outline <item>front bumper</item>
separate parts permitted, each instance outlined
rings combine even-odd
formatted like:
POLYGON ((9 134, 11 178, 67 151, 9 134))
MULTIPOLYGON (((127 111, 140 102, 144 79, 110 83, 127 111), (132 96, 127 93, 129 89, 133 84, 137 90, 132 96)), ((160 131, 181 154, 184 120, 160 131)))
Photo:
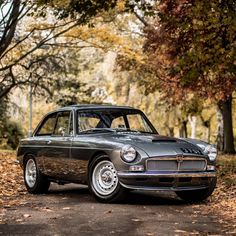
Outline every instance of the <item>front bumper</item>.
POLYGON ((162 190, 175 191, 192 190, 203 189, 208 188, 211 184, 216 178, 216 171, 192 172, 163 172, 165 171, 159 172, 152 171, 140 172, 126 172, 118 172, 119 182, 120 180, 121 185, 129 189, 138 190, 162 190))

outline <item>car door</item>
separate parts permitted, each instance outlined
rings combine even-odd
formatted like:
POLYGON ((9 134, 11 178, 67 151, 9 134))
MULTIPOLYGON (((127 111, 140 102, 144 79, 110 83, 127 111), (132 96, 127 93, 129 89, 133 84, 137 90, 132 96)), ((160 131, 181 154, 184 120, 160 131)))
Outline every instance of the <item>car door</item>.
POLYGON ((73 117, 71 111, 61 111, 57 113, 55 126, 53 132, 51 136, 47 138, 46 149, 46 154, 44 160, 44 167, 46 175, 50 176, 56 179, 63 180, 68 180, 68 175, 70 171, 69 161, 73 136, 73 117))
POLYGON ((94 152, 95 154, 96 148, 93 142, 93 134, 89 133, 91 134, 82 133, 83 131, 98 127, 98 125, 100 125, 101 120, 99 116, 92 112, 86 111, 88 112, 83 112, 77 111, 77 113, 75 117, 75 127, 77 127, 77 130, 75 130, 75 136, 73 140, 71 152, 70 164, 72 168, 69 175, 72 182, 77 182, 83 184, 87 184, 87 174, 89 157, 93 155, 94 152))
POLYGON ((35 144, 34 147, 37 158, 36 160, 39 168, 42 173, 47 174, 48 172, 46 168, 45 170, 45 166, 44 164, 46 159, 50 157, 50 149, 48 143, 51 142, 51 137, 53 133, 56 122, 57 114, 58 113, 54 112, 46 116, 39 125, 39 128, 38 126, 34 135, 35 144))

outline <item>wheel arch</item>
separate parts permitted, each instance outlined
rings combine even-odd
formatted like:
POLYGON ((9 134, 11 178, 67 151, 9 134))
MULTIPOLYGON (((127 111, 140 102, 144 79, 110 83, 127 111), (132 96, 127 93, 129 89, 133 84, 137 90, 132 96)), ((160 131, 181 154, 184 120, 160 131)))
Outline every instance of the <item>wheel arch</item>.
POLYGON ((43 159, 38 157, 36 153, 32 152, 26 152, 22 158, 22 166, 23 170, 26 163, 26 160, 31 157, 32 158, 34 159, 37 165, 37 167, 42 174, 46 173, 45 172, 44 166, 44 162, 43 159))
POLYGON ((31 157, 35 158, 35 155, 32 153, 28 152, 24 154, 22 160, 22 165, 24 165, 27 159, 27 158, 31 156, 31 157))
POLYGON ((111 160, 110 156, 109 158, 109 153, 108 153, 104 151, 98 150, 100 151, 97 151, 93 154, 89 160, 88 165, 88 170, 89 168, 89 167, 92 161, 96 158, 100 156, 105 155, 111 160))

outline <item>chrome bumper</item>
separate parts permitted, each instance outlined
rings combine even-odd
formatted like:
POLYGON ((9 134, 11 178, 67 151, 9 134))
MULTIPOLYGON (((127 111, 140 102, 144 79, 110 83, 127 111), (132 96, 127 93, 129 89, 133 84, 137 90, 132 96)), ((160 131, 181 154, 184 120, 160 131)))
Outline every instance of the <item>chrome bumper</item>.
POLYGON ((192 190, 205 189, 209 187, 216 177, 216 171, 192 172, 170 172, 158 171, 160 172, 154 171, 148 171, 146 172, 118 172, 118 177, 121 185, 126 188, 134 190, 146 190, 177 191, 192 190))
POLYGON ((207 186, 199 186, 177 187, 166 187, 154 186, 156 187, 148 186, 142 186, 128 185, 121 183, 120 183, 122 186, 128 189, 133 190, 150 191, 181 191, 198 190, 205 189, 209 187, 207 186))
POLYGON ((216 177, 216 172, 212 172, 213 171, 209 172, 162 172, 155 173, 151 172, 119 172, 117 173, 119 178, 156 178, 169 177, 173 178, 184 177, 216 177))

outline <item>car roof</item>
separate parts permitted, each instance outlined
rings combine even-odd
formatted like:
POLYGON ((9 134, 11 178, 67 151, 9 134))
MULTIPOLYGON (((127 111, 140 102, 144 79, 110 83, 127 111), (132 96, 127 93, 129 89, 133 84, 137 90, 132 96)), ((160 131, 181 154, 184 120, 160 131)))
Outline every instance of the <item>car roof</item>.
POLYGON ((120 106, 108 104, 75 104, 77 105, 72 105, 64 107, 58 109, 57 111, 68 110, 79 109, 83 110, 81 109, 93 109, 91 110, 96 109, 131 109, 136 110, 135 108, 128 106, 120 106))

